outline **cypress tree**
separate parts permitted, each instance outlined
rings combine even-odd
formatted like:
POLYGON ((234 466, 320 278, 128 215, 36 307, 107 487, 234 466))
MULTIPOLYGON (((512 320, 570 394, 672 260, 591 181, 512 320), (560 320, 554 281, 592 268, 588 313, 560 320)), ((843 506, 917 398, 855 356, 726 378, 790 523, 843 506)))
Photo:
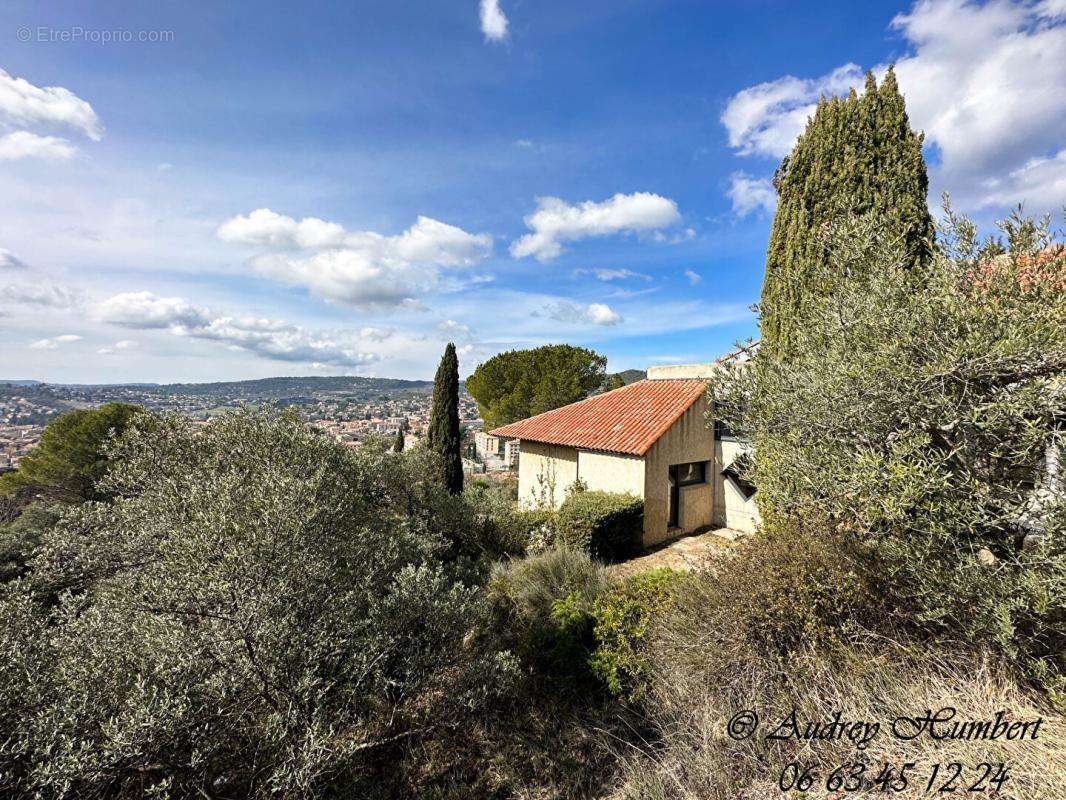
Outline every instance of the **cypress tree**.
POLYGON ((436 454, 441 484, 452 494, 462 493, 463 481, 458 405, 458 391, 459 387, 458 362, 454 344, 448 343, 435 376, 433 398, 427 440, 430 450, 436 454))
POLYGON ((405 443, 404 429, 402 425, 398 428, 393 445, 393 452, 398 453, 402 453, 404 449, 405 443))
POLYGON ((804 324, 804 309, 808 298, 832 293, 833 282, 844 275, 824 278, 828 254, 824 239, 827 226, 836 218, 872 215, 888 236, 899 241, 909 266, 920 268, 932 254, 933 224, 926 201, 928 179, 921 150, 923 137, 911 130, 894 72, 890 67, 879 88, 870 72, 862 96, 853 91, 845 98, 822 99, 790 156, 786 157, 773 177, 779 199, 770 236, 759 316, 764 350, 779 358, 787 358, 794 331, 804 324))

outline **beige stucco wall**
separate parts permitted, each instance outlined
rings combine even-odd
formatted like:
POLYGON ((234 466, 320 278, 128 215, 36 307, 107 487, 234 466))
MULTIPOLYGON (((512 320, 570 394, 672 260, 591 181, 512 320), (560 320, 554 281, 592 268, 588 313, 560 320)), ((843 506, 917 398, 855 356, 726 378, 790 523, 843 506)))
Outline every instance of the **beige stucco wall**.
POLYGON ((578 451, 578 465, 577 474, 590 490, 594 490, 621 493, 630 493, 638 497, 643 497, 645 488, 644 471, 644 460, 639 457, 595 451, 582 450, 578 451))
POLYGON ((705 398, 701 398, 645 453, 645 520, 644 545, 651 545, 684 533, 688 533, 713 524, 713 476, 715 469, 715 443, 712 429, 708 428, 705 416, 708 407, 705 398), (680 496, 679 530, 669 531, 667 527, 669 516, 669 466, 677 464, 708 460, 708 483, 682 488, 680 496))
POLYGON ((578 452, 575 448, 546 444, 524 440, 520 443, 519 470, 519 502, 523 507, 532 508, 544 504, 559 507, 565 499, 567 488, 578 478, 578 452))
POLYGON ((721 473, 733 460, 743 453, 749 451, 750 447, 742 442, 730 439, 724 439, 716 442, 716 464, 714 472, 715 496, 718 500, 715 505, 715 524, 720 526, 747 533, 754 532, 760 520, 754 496, 750 501, 733 485, 732 481, 726 479, 721 473))

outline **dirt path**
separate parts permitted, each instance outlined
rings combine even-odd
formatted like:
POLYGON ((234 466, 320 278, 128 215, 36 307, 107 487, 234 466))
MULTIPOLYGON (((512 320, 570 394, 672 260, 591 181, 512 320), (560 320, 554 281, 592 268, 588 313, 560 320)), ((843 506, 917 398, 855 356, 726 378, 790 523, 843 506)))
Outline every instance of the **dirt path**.
POLYGON ((682 537, 627 561, 610 567, 611 574, 621 577, 661 567, 667 567, 680 570, 689 570, 698 568, 730 547, 741 534, 730 529, 720 528, 701 534, 682 537))

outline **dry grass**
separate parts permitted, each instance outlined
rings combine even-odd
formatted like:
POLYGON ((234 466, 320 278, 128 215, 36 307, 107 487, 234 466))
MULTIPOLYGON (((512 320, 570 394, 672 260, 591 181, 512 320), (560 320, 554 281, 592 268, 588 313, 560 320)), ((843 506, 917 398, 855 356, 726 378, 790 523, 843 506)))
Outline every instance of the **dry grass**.
POLYGON ((642 748, 622 748, 626 777, 614 796, 628 800, 760 800, 785 797, 840 799, 863 794, 904 799, 962 795, 1010 800, 1066 800, 1066 722, 1037 696, 1023 689, 1000 666, 973 654, 936 652, 875 638, 846 645, 836 644, 820 651, 807 650, 779 662, 763 658, 753 651, 724 651, 722 639, 692 624, 680 625, 675 624, 661 633, 654 652, 656 676, 647 705, 659 744, 642 748), (904 742, 891 735, 891 721, 903 715, 911 717, 950 706, 958 710, 956 720, 987 720, 1002 710, 1010 720, 1043 720, 1036 741, 936 741, 925 735, 904 742), (764 737, 794 709, 799 721, 829 721, 838 710, 844 720, 879 721, 881 730, 862 751, 848 741, 769 741, 764 737), (869 787, 848 793, 826 791, 826 779, 837 766, 858 760, 867 764, 866 776, 875 778, 884 764, 916 763, 906 790, 882 793, 869 787), (980 775, 979 763, 1006 764, 1011 774, 996 792, 927 793, 926 785, 934 763, 941 763, 940 776, 949 777, 948 762, 960 762, 965 768, 958 785, 965 791, 980 775), (791 761, 814 767, 820 777, 806 794, 780 791, 777 778, 791 761), (736 742, 725 733, 731 716, 744 708, 756 710, 761 720, 755 736, 736 742))

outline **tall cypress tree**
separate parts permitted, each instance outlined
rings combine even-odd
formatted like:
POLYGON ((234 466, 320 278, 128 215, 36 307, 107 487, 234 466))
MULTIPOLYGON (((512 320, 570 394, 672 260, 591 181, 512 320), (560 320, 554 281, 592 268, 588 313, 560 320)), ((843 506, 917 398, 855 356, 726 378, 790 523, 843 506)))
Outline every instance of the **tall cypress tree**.
POLYGON ((427 445, 437 456, 440 481, 451 494, 460 494, 463 488, 463 476, 458 406, 458 391, 459 387, 458 362, 454 344, 448 343, 435 376, 432 406, 427 437, 427 445))
POLYGON ((397 430, 393 445, 393 452, 397 453, 401 453, 404 451, 405 441, 405 434, 404 427, 401 425, 397 430))
POLYGON ((870 72, 862 96, 853 91, 845 98, 822 99, 806 129, 775 174, 774 183, 779 195, 768 247, 765 277, 760 304, 760 324, 764 349, 778 358, 787 358, 795 330, 804 324, 804 308, 810 297, 831 294, 834 281, 845 276, 825 276, 824 268, 829 257, 824 238, 827 226, 838 218, 872 215, 886 235, 900 242, 909 265, 919 267, 931 256, 933 225, 926 199, 928 180, 921 149, 923 136, 912 131, 894 73, 890 67, 879 88, 870 72))

